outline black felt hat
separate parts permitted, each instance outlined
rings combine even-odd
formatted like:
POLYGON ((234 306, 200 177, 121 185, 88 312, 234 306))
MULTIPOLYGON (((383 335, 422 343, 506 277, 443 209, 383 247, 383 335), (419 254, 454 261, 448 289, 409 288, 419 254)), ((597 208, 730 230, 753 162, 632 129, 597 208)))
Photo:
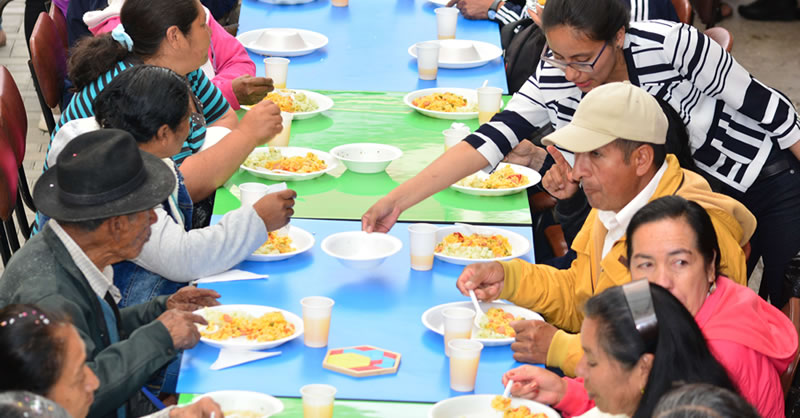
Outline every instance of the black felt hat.
POLYGON ((56 220, 73 222, 100 219, 139 212, 152 208, 166 200, 177 184, 175 176, 167 165, 156 157, 139 149, 133 137, 125 131, 114 129, 101 129, 76 136, 60 153, 55 164, 40 177, 34 188, 34 201, 39 211, 56 220))

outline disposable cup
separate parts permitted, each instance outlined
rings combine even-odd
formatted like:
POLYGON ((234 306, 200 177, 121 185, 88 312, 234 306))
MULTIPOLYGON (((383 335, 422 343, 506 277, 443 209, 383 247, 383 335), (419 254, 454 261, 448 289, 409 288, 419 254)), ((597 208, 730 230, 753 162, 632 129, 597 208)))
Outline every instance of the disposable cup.
POLYGON ((287 80, 288 68, 290 60, 286 58, 276 57, 269 57, 264 59, 265 72, 266 78, 271 78, 275 89, 285 89, 287 80))
POLYGON ((327 346, 332 308, 334 304, 334 300, 326 297, 318 296, 312 296, 301 299, 302 310, 304 325, 304 341, 306 346, 314 348, 318 348, 327 346))
POLYGON ((450 307, 441 311, 444 318, 444 334, 445 354, 450 357, 451 353, 450 348, 448 343, 454 339, 469 339, 471 336, 474 320, 476 313, 474 310, 462 307, 450 307))
POLYGON ((437 25, 437 29, 438 39, 442 40, 445 39, 455 39, 458 15, 460 11, 456 8, 452 7, 440 7, 435 10, 437 25))
POLYGON ((251 206, 269 192, 270 186, 265 184, 254 182, 247 182, 239 185, 241 206, 246 207, 251 206))
POLYGON ((301 387, 300 392, 302 397, 303 413, 303 418, 331 418, 333 415, 334 399, 337 391, 335 387, 327 384, 310 384, 301 387))
POLYGON ((481 352, 483 348, 483 344, 475 340, 463 339, 452 339, 448 344, 450 351, 450 388, 455 391, 464 392, 472 392, 474 389, 481 352))
POLYGON ((415 270, 426 271, 432 268, 434 258, 435 234, 438 229, 435 225, 424 223, 417 223, 409 226, 408 228, 410 240, 410 250, 411 268, 415 270))
POLYGON ((434 42, 423 42, 416 45, 419 79, 423 80, 435 80, 437 76, 440 46, 434 42))
POLYGON ((481 87, 477 89, 478 99, 479 124, 483 124, 489 121, 500 109, 502 101, 502 89, 495 87, 481 87))
POLYGON ((348 0, 331 0, 331 4, 332 6, 341 7, 347 7, 349 2, 348 0))
POLYGON ((448 128, 442 132, 444 136, 444 144, 445 150, 449 149, 457 144, 471 132, 467 129, 458 129, 448 128))
POLYGON ((289 142, 293 114, 289 112, 285 112, 281 111, 282 123, 282 130, 272 139, 268 143, 269 145, 274 146, 288 146, 289 142))

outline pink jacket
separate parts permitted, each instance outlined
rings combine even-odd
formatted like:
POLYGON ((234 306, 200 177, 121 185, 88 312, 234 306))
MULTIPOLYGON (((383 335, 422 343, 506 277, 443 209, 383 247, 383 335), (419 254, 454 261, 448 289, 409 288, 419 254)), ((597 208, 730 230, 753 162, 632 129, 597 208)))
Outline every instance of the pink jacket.
POLYGON ((762 299, 749 288, 737 284, 725 277, 719 276, 716 288, 706 300, 695 317, 699 327, 705 335, 711 352, 728 372, 732 380, 744 398, 756 408, 761 416, 768 418, 784 417, 784 398, 780 380, 780 376, 791 362, 798 347, 798 337, 794 326, 785 314, 762 299))
MULTIPOLYGON (((716 288, 703 304, 695 317, 696 322, 706 338, 710 351, 725 369, 743 397, 754 406, 763 418, 784 418, 784 398, 779 376, 790 364, 798 347, 798 336, 792 322, 779 310, 763 300, 749 288, 735 283, 723 276, 718 276, 716 288)), ((573 379, 565 377, 568 385, 566 395, 554 407, 562 412, 564 417, 578 416, 595 406, 583 386, 583 379, 573 379)))
MULTIPOLYGON (((255 76, 255 65, 240 42, 226 31, 217 21, 210 17, 210 13, 206 9, 207 23, 211 31, 211 44, 209 48, 209 60, 212 64, 215 74, 211 81, 221 90, 223 95, 234 110, 238 110, 240 106, 232 88, 232 80, 246 74, 255 76)), ((118 1, 104 10, 91 12, 84 16, 84 20, 91 32, 95 35, 112 31, 120 23, 119 10, 122 2, 118 1)))

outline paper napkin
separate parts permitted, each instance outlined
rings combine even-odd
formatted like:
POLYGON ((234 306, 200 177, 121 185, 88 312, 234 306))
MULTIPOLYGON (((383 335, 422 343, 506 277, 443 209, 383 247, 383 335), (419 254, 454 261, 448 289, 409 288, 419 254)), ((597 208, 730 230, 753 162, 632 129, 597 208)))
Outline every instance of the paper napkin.
POLYGON ((267 279, 268 275, 249 272, 237 269, 231 269, 231 270, 221 273, 197 279, 192 282, 193 284, 218 282, 237 281, 244 280, 267 279))
POLYGON ((218 358, 210 367, 211 370, 218 370, 265 358, 276 356, 281 354, 282 352, 278 351, 274 352, 231 350, 222 348, 220 350, 218 358))

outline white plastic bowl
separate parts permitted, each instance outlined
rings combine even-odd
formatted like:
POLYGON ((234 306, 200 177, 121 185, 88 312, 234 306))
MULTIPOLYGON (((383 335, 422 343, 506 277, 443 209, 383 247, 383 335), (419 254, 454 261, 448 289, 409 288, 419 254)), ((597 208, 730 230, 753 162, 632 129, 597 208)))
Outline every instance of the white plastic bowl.
POLYGON ((363 231, 349 231, 334 234, 327 237, 321 243, 322 250, 327 254, 337 259, 346 267, 365 270, 374 268, 383 263, 385 259, 399 252, 403 245, 399 238, 382 233, 367 233, 363 231))
POLYGON ((252 411, 267 417, 280 413, 284 410, 284 405, 280 400, 272 396, 265 394, 256 392, 231 390, 232 391, 221 391, 209 392, 201 397, 197 397, 194 402, 204 397, 208 397, 218 403, 225 414, 235 411, 252 411))
MULTIPOLYGON (((428 418, 450 418, 454 417, 465 418, 475 418, 498 417, 503 415, 491 407, 491 400, 498 395, 482 394, 475 394, 455 397, 443 400, 435 404, 429 411, 428 418)), ((556 418, 561 416, 554 410, 543 404, 530 400, 512 397, 511 400, 511 407, 528 406, 532 413, 543 413, 549 418, 556 418)))
POLYGON ((330 153, 339 160, 350 170, 357 173, 376 173, 383 172, 392 161, 401 157, 403 153, 399 148, 389 145, 373 143, 355 143, 338 146, 330 150, 330 153))

